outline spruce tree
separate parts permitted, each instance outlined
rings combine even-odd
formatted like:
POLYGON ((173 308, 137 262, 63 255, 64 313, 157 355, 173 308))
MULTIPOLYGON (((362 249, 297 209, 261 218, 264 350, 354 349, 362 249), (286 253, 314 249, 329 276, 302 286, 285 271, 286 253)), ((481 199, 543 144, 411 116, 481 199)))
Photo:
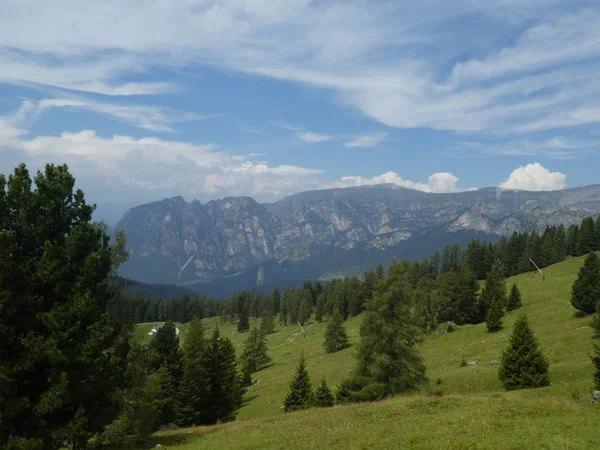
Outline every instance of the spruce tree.
POLYGON ((334 398, 333 394, 331 390, 328 386, 326 382, 325 378, 323 378, 320 384, 315 391, 313 398, 313 405, 316 407, 330 407, 334 405, 334 398))
POLYGON ((246 331, 250 329, 249 322, 249 311, 250 307, 249 303, 249 299, 246 298, 246 296, 242 296, 243 300, 241 302, 241 306, 239 316, 239 320, 237 330, 240 331, 246 331))
POLYGON ((493 303, 497 302, 502 305, 506 305, 506 291, 504 273, 501 261, 497 260, 492 267, 486 278, 485 283, 480 296, 478 306, 479 315, 479 320, 482 321, 487 319, 488 310, 493 303))
POLYGON ((298 320, 302 326, 309 320, 312 314, 312 295, 308 289, 302 289, 300 292, 300 300, 298 316, 298 320))
POLYGON ((267 307, 263 312, 261 319, 261 330, 266 334, 273 333, 275 325, 274 321, 275 321, 272 307, 267 307))
POLYGON ((579 272, 578 277, 572 288, 572 293, 571 304, 577 309, 590 314, 594 312, 596 305, 600 300, 600 260, 596 254, 592 252, 586 258, 579 272))
POLYGON ((112 244, 105 228, 91 219, 96 206, 87 204, 82 191, 74 189, 75 180, 66 166, 48 165, 32 179, 23 163, 7 179, 0 174, 0 448, 4 448, 10 438, 15 448, 81 448, 91 436, 100 431, 117 416, 116 394, 125 381, 131 326, 112 317, 108 312, 109 306, 120 299, 120 287, 111 281, 111 276, 126 258, 124 236, 119 233, 112 244))
POLYGON ((494 299, 488 310, 486 320, 486 325, 489 332, 496 332, 502 329, 502 322, 501 320, 504 314, 503 310, 504 304, 500 299, 494 299))
POLYGON ((596 219, 595 223, 596 241, 596 247, 599 251, 600 249, 600 214, 596 219))
POLYGON ((328 353, 333 353, 341 350, 349 346, 346 330, 343 325, 343 320, 337 309, 336 309, 328 321, 325 333, 324 349, 328 353))
POLYGON ((207 344, 204 334, 204 327, 199 319, 194 319, 189 326, 187 336, 183 346, 183 375, 181 384, 179 390, 179 400, 178 423, 185 426, 196 425, 207 423, 207 420, 205 412, 207 408, 208 382, 208 375, 206 359, 207 344))
POLYGON ((537 341, 528 323, 526 316, 522 315, 517 321, 509 341, 509 346, 503 353, 502 360, 499 371, 499 377, 506 390, 511 390, 541 387, 549 385, 548 363, 541 352, 537 341))
POLYGON ((582 220, 579 230, 578 245, 579 254, 583 255, 588 253, 597 249, 596 241, 596 237, 595 226, 594 221, 592 217, 588 217, 582 220))
POLYGON ((378 286, 369 304, 360 329, 361 340, 357 353, 357 363, 353 380, 348 382, 348 386, 360 387, 359 391, 351 393, 352 400, 361 401, 372 401, 396 394, 416 389, 426 381, 424 363, 415 346, 420 331, 416 323, 414 302, 407 274, 402 264, 395 264, 390 267, 387 277, 378 286))
POLYGON ((206 397, 206 424, 212 424, 234 420, 242 403, 244 391, 236 366, 235 348, 229 339, 221 335, 219 329, 217 327, 208 341, 206 353, 206 369, 208 373, 208 391, 206 397))
POLYGON ((317 303, 315 311, 315 319, 317 322, 321 322, 324 314, 325 313, 326 301, 326 296, 324 292, 319 295, 317 299, 317 303))
POLYGON ((290 391, 284 401, 284 411, 288 412, 310 408, 312 401, 312 387, 308 373, 306 369, 305 357, 302 354, 297 367, 296 374, 290 385, 290 391))
POLYGON ((578 256, 582 253, 579 253, 579 227, 576 225, 570 225, 567 231, 567 249, 568 255, 573 256, 578 256))
POLYGON ((151 366, 156 370, 163 366, 167 368, 173 378, 174 382, 177 386, 181 378, 183 370, 182 354, 180 348, 180 342, 176 332, 176 328, 174 322, 168 321, 157 332, 150 343, 148 349, 148 353, 151 366))
POLYGON ((266 336, 262 330, 254 327, 250 333, 246 342, 241 358, 242 373, 244 378, 245 383, 251 382, 250 376, 261 369, 272 360, 267 354, 267 347, 266 336))
POLYGON ((508 299, 507 306, 507 310, 510 311, 520 308, 522 306, 522 302, 520 292, 516 284, 517 283, 513 283, 508 299))
POLYGON ((273 306, 273 311, 275 315, 280 313, 281 305, 281 297, 280 292, 278 287, 275 287, 272 292, 271 298, 273 306))

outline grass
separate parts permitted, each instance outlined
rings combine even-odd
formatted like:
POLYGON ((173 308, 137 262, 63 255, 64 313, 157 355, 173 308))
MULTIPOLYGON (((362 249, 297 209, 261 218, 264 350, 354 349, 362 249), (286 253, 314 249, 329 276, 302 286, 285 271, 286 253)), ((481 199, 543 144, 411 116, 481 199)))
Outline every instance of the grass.
MULTIPOLYGON (((353 356, 358 338, 361 317, 352 318, 345 323, 352 346, 332 355, 325 354, 322 346, 325 324, 309 323, 305 339, 297 327, 280 327, 267 338, 274 364, 254 375, 261 382, 249 388, 246 400, 236 422, 214 426, 178 430, 156 434, 155 439, 165 447, 180 449, 209 448, 213 449, 378 448, 422 448, 499 449, 538 448, 558 449, 600 448, 600 430, 597 425, 599 414, 598 407, 587 404, 592 384, 593 367, 590 360, 592 331, 589 327, 590 318, 578 318, 570 302, 570 291, 584 258, 574 258, 545 269, 546 280, 531 272, 508 279, 507 288, 515 281, 521 290, 524 307, 503 317, 504 330, 493 334, 487 332, 484 324, 458 327, 454 333, 429 334, 420 348, 432 383, 423 393, 396 397, 382 402, 344 406, 287 414, 280 410, 299 356, 303 352, 314 385, 325 375, 331 387, 346 377, 353 366, 353 356), (489 362, 500 360, 515 320, 522 311, 526 313, 550 364, 552 387, 526 391, 504 392, 497 376, 498 366, 489 362), (461 360, 476 360, 478 365, 460 367, 461 360)), ((246 333, 235 333, 235 324, 219 325, 239 348, 246 338, 246 333)), ((145 338, 153 324, 138 325, 141 338, 145 338)), ((218 319, 205 320, 208 326, 218 324, 218 319)))

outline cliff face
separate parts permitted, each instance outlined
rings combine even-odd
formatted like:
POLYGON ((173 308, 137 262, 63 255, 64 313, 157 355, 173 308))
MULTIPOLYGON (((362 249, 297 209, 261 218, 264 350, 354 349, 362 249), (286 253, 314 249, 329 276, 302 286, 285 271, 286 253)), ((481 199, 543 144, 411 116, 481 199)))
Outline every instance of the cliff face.
POLYGON ((477 232, 492 236, 509 235, 515 231, 534 230, 542 231, 549 224, 578 224, 583 217, 600 213, 600 185, 552 192, 529 192, 490 188, 454 194, 431 194, 390 185, 360 187, 304 192, 283 199, 273 204, 259 204, 249 197, 227 198, 202 205, 197 200, 187 204, 180 196, 136 207, 127 212, 115 228, 125 230, 130 257, 122 270, 123 275, 143 282, 164 283, 205 282, 256 268, 256 282, 259 286, 266 278, 264 264, 274 265, 306 261, 329 252, 348 251, 348 256, 361 254, 351 249, 372 252, 382 252, 415 239, 429 229, 448 234, 449 244, 453 232, 477 232))

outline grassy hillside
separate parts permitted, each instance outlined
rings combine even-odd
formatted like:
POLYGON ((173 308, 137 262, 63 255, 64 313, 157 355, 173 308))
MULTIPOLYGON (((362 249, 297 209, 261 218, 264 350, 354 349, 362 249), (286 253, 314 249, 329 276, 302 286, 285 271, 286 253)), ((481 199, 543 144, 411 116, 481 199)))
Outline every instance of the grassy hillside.
MULTIPOLYGON (((361 317, 351 319, 345 323, 353 346, 339 353, 327 356, 322 347, 325 324, 309 324, 306 338, 295 328, 280 328, 268 338, 273 365, 256 374, 259 384, 249 388, 246 405, 241 409, 237 422, 217 426, 180 430, 157 434, 156 440, 169 448, 259 449, 268 448, 485 448, 503 449, 516 448, 600 448, 600 432, 597 427, 598 407, 587 404, 592 381, 590 318, 576 318, 570 302, 570 288, 584 259, 576 258, 545 269, 546 281, 532 272, 508 279, 508 283, 516 282, 522 292, 524 307, 504 317, 504 330, 494 334, 486 332, 485 324, 459 327, 455 332, 429 335, 421 346, 431 384, 423 393, 397 397, 383 402, 345 406, 290 414, 283 414, 281 407, 299 355, 304 352, 314 385, 324 376, 332 386, 346 376, 353 365, 352 355, 357 341, 361 317), (526 312, 550 364, 552 387, 528 391, 504 392, 497 377, 498 366, 489 362, 500 358, 515 320, 521 311, 526 312), (476 360, 478 365, 460 367, 462 360, 476 360)), ((245 340, 246 334, 234 334, 234 325, 225 325, 221 328, 238 345, 245 340)), ((140 334, 146 334, 151 325, 140 325, 140 334)))

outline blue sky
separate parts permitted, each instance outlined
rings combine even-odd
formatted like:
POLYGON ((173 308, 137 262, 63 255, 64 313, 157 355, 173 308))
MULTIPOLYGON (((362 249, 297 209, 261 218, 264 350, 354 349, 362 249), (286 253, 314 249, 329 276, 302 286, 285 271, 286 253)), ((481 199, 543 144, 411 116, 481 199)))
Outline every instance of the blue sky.
POLYGON ((128 206, 176 195, 203 201, 234 195, 250 195, 260 201, 272 201, 301 190, 390 182, 430 192, 449 192, 491 186, 514 189, 549 190, 598 183, 600 140, 600 4, 596 1, 524 0, 389 1, 231 0, 143 0, 139 2, 67 0, 57 2, 10 0, 0 2, 0 173, 8 173, 23 160, 35 171, 47 162, 68 163, 88 197, 99 204, 99 214, 113 223, 128 206))

